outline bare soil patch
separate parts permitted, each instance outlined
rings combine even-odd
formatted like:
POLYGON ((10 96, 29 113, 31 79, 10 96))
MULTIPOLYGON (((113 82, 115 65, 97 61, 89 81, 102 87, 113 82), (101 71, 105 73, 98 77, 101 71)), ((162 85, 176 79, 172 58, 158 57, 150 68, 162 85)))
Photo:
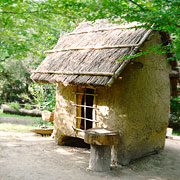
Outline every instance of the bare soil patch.
POLYGON ((57 180, 61 179, 64 180, 88 180, 93 179, 99 180, 103 179, 138 180, 180 180, 180 172, 179 168, 180 162, 180 141, 167 139, 166 142, 165 150, 159 154, 158 154, 143 158, 134 162, 127 166, 114 166, 110 172, 100 173, 95 172, 91 172, 87 170, 89 159, 90 152, 89 149, 66 146, 59 146, 55 144, 53 140, 49 137, 43 137, 36 135, 32 133, 28 133, 6 132, 0 131, 0 180, 20 180, 18 179, 27 180, 50 180, 48 179, 57 180))
POLYGON ((29 118, 25 118, 13 117, 0 117, 0 122, 9 123, 16 124, 20 124, 27 125, 33 123, 34 120, 29 118))

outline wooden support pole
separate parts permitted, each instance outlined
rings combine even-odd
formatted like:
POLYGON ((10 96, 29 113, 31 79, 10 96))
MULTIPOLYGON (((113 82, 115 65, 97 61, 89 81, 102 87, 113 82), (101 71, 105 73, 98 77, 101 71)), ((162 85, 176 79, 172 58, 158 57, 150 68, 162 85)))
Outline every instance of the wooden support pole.
POLYGON ((84 95, 84 130, 86 130, 86 95, 84 95))
MULTIPOLYGON (((75 103, 78 104, 78 97, 77 96, 79 95, 75 94, 75 103)), ((78 112, 78 109, 77 108, 79 107, 75 106, 75 111, 77 116, 78 112)), ((77 126, 78 122, 77 124, 77 119, 75 117, 75 126, 77 129, 77 126)), ((76 136, 78 132, 77 131, 76 129, 75 131, 75 136, 76 136)), ((77 91, 77 85, 76 87, 76 93, 77 91)))
MULTIPOLYGON (((95 120, 95 124, 94 122, 92 128, 98 127, 97 126, 97 121, 98 123, 97 118, 97 100, 96 96, 94 96, 93 103, 93 108, 94 106, 93 113, 93 119, 95 120)), ((94 94, 97 94, 97 89, 94 89, 94 94)))

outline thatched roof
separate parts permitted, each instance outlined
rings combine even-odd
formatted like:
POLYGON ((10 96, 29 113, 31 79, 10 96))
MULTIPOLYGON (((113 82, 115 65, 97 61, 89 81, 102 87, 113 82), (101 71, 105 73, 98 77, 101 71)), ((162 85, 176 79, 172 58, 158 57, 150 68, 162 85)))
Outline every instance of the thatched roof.
POLYGON ((60 38, 57 44, 53 50, 49 51, 47 56, 37 69, 31 76, 32 79, 37 82, 50 83, 58 82, 59 83, 63 83, 65 85, 72 84, 83 85, 102 86, 111 85, 116 77, 117 78, 129 61, 126 60, 118 61, 117 60, 125 56, 135 54, 138 49, 147 38, 151 31, 144 28, 139 28, 137 29, 133 28, 136 24, 121 25, 105 23, 97 23, 93 24, 89 22, 84 22, 79 25, 72 33, 66 34, 60 38))

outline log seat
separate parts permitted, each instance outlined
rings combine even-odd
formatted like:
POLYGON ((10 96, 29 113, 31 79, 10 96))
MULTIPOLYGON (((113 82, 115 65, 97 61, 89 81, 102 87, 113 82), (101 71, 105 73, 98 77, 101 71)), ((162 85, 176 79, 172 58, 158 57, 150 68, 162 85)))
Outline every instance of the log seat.
POLYGON ((102 128, 93 128, 85 131, 84 141, 89 144, 91 145, 91 149, 89 165, 89 169, 93 171, 101 172, 108 171, 110 170, 111 158, 111 146, 119 143, 118 142, 119 133, 118 131, 114 131, 102 128))

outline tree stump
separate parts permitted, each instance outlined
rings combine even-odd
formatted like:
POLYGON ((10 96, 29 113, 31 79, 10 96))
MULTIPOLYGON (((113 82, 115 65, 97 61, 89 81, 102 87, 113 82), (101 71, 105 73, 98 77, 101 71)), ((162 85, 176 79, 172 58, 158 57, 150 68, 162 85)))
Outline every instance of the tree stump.
POLYGON ((88 129, 85 133, 84 141, 89 144, 91 145, 91 151, 89 165, 89 169, 93 171, 104 172, 104 171, 108 171, 110 170, 111 158, 111 146, 117 144, 118 144, 118 140, 119 132, 106 129, 98 128, 91 128, 93 129, 88 129))

